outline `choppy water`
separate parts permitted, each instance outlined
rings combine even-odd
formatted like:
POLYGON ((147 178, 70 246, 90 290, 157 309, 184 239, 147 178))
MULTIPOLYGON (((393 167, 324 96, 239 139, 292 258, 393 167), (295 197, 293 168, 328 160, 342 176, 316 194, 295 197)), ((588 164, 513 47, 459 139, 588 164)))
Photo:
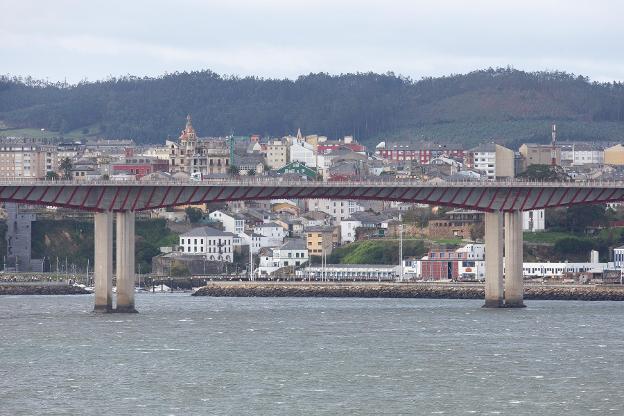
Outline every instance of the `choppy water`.
POLYGON ((125 415, 197 415, 212 414, 245 415, 347 414, 354 415, 393 414, 425 415, 429 414, 580 415, 624 415, 624 303, 596 302, 529 302, 530 307, 522 310, 482 310, 480 301, 405 299, 197 298, 185 294, 138 295, 138 315, 93 315, 92 296, 0 297, 0 415, 62 414, 125 415))

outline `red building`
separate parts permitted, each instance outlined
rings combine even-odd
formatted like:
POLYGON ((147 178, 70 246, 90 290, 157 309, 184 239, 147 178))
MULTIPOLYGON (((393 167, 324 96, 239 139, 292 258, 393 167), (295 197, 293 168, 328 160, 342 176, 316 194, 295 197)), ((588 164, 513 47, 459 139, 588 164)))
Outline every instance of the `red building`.
POLYGON ((154 172, 167 172, 169 168, 169 164, 167 160, 143 156, 130 156, 125 158, 122 162, 111 164, 111 174, 122 174, 135 175, 137 179, 154 172))
POLYGON ((444 156, 463 160, 466 156, 467 152, 461 148, 450 145, 437 145, 433 144, 429 145, 424 144, 420 146, 409 144, 402 145, 397 144, 389 146, 377 148, 376 153, 381 157, 385 159, 400 161, 417 161, 421 164, 429 164, 430 161, 438 157, 444 156))
POLYGON ((421 260, 421 275, 423 279, 430 280, 444 280, 449 279, 454 280, 458 280, 460 273, 460 266, 462 261, 468 259, 468 253, 451 251, 430 251, 427 257, 421 260))

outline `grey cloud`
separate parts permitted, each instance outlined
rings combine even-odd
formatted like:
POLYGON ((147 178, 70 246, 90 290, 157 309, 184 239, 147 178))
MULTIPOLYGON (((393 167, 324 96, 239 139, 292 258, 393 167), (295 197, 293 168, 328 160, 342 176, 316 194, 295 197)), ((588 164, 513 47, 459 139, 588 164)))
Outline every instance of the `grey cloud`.
POLYGON ((270 0, 250 2, 241 0, 218 1, 71 1, 39 2, 31 0, 4 1, 0 22, 0 72, 74 81, 86 78, 93 80, 120 74, 154 75, 180 70, 212 69, 216 72, 273 77, 291 77, 310 72, 393 71, 414 77, 464 72, 489 66, 512 66, 528 70, 556 69, 585 74, 597 80, 624 80, 624 57, 618 53, 624 29, 619 20, 624 11, 624 4, 618 1, 541 1, 505 2, 489 0, 459 1, 302 1, 270 0))

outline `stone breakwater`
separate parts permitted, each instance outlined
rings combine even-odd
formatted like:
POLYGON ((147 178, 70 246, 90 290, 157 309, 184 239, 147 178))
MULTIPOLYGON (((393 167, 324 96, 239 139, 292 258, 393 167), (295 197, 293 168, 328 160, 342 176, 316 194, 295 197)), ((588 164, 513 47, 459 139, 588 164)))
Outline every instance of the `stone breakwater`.
MULTIPOLYGON (((212 283, 198 289, 192 296, 235 297, 346 297, 373 298, 422 298, 445 299, 484 299, 484 286, 470 285, 442 285, 392 284, 315 284, 297 283, 293 284, 259 283, 212 283)), ((624 301, 624 288, 599 286, 527 286, 525 290, 524 300, 574 300, 597 301, 624 301)))
POLYGON ((29 285, 12 284, 4 285, 0 282, 0 296, 3 295, 73 295, 88 294, 90 293, 83 288, 70 285, 44 285, 27 284, 29 285))

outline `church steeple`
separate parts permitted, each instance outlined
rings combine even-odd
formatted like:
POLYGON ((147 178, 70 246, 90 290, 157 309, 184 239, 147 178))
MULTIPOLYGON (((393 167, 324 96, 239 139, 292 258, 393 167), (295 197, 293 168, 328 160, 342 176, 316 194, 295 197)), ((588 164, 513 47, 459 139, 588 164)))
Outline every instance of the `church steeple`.
POLYGON ((194 141, 196 140, 196 134, 194 129, 192 125, 192 121, 191 116, 189 113, 186 118, 186 126, 184 130, 182 132, 180 137, 179 138, 181 142, 194 141))

